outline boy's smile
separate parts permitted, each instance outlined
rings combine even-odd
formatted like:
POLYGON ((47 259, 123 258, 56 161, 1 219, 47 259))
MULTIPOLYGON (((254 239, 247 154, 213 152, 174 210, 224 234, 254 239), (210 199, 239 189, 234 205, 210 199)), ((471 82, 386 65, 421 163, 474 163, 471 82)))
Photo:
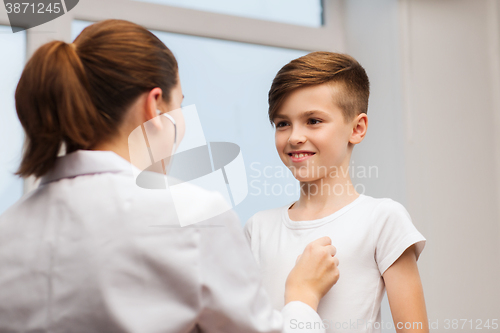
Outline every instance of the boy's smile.
POLYGON ((293 151, 288 153, 288 154, 291 158, 291 161, 295 163, 301 162, 307 160, 307 159, 315 154, 314 152, 304 151, 305 150, 301 150, 297 151, 293 151))
POLYGON ((276 147, 282 161, 292 172, 299 181, 308 182, 327 177, 332 167, 348 169, 353 144, 358 143, 355 130, 359 117, 355 117, 352 121, 345 122, 342 110, 338 105, 337 101, 341 95, 341 89, 336 83, 329 83, 300 88, 292 91, 284 101, 279 111, 275 114, 274 123, 276 128, 275 137, 276 147))

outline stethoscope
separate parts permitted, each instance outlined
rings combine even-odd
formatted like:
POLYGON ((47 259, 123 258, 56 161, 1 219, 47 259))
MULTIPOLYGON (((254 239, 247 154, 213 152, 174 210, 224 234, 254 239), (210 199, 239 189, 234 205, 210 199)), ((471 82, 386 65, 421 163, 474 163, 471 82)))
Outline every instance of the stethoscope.
POLYGON ((174 141, 171 154, 170 155, 169 162, 165 169, 166 174, 168 174, 172 165, 172 159, 177 147, 177 128, 176 123, 173 117, 167 113, 162 113, 158 108, 157 111, 158 116, 164 116, 171 121, 174 127, 174 141))

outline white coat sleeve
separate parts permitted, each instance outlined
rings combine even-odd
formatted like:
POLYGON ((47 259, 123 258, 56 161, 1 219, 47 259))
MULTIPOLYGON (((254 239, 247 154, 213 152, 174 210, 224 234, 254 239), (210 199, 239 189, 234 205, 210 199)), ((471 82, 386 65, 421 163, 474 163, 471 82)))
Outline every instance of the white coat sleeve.
POLYGON ((310 332, 321 333, 325 332, 320 316, 310 306, 298 301, 288 303, 280 312, 273 309, 270 300, 261 283, 258 267, 252 255, 238 218, 234 212, 231 210, 207 221, 211 226, 200 227, 200 260, 201 306, 198 325, 202 332, 213 333, 245 333, 264 332, 268 333, 283 332, 310 332))

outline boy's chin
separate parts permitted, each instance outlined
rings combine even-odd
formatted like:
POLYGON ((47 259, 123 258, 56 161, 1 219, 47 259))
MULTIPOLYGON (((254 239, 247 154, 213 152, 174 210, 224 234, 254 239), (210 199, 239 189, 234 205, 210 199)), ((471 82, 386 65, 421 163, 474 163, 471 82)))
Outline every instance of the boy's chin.
POLYGON ((303 174, 302 176, 300 175, 294 174, 294 177, 300 182, 313 182, 318 180, 320 178, 318 177, 314 177, 306 175, 303 174))

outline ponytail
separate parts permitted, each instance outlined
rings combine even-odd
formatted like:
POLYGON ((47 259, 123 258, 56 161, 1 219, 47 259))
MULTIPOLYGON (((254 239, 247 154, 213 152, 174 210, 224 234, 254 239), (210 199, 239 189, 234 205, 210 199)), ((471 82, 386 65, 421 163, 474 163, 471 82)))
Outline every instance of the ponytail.
POLYGON ((86 149, 96 143, 97 133, 102 132, 107 127, 105 120, 97 111, 92 102, 89 92, 89 87, 83 66, 73 46, 60 41, 54 41, 44 45, 37 50, 27 64, 22 74, 15 93, 15 98, 17 113, 26 133, 26 144, 22 162, 16 174, 22 176, 34 175, 39 178, 53 167, 62 144, 64 141, 69 152, 79 149, 86 149))
POLYGON ((142 26, 123 20, 106 20, 87 26, 71 45, 58 40, 48 43, 39 48, 28 62, 21 76, 15 95, 17 113, 26 133, 26 143, 22 161, 16 174, 24 177, 32 175, 40 178, 54 166, 60 147, 65 144, 67 154, 79 149, 90 149, 116 134, 130 105, 143 93, 157 87, 162 88, 164 101, 169 103, 171 90, 176 86, 178 78, 178 67, 177 62, 171 51, 154 35, 142 26))

